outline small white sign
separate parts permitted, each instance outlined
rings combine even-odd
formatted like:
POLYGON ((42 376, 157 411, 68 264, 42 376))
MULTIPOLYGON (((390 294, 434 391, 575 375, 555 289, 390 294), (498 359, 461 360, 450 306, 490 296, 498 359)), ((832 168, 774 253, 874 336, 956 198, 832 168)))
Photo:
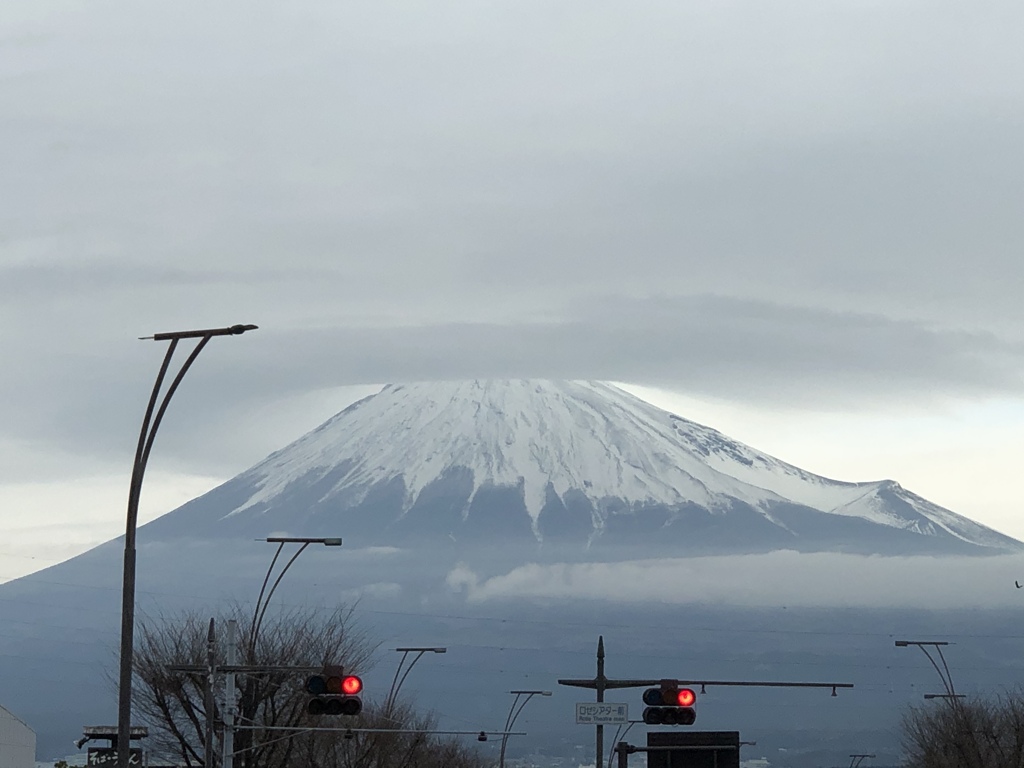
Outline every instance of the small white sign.
POLYGON ((628 707, 627 703, 591 702, 576 702, 576 723, 591 725, 619 725, 628 723, 628 707))

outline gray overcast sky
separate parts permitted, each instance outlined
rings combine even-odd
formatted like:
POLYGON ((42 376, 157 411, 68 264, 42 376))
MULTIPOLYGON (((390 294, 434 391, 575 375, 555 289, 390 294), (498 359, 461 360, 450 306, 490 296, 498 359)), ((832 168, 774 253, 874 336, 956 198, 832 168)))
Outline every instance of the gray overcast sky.
POLYGON ((644 386, 649 397, 813 470, 852 480, 888 476, 962 513, 1021 537, 1010 459, 1024 423, 1024 215, 1023 4, 893 0, 457 2, 142 2, 7 0, 0 24, 0 489, 8 557, 39 558, 28 565, 0 562, 2 579, 118 533, 135 433, 162 350, 133 338, 161 330, 254 321, 258 334, 214 342, 189 376, 161 434, 146 492, 150 517, 239 471, 383 381, 429 378, 535 376, 612 379, 644 386), (38 550, 49 535, 50 525, 70 536, 66 550, 38 550))

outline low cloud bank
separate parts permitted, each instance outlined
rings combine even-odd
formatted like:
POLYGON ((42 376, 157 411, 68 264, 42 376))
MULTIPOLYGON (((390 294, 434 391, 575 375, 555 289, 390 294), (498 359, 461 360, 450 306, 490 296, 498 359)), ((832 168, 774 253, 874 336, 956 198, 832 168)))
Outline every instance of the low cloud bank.
POLYGON ((695 557, 584 564, 526 564, 501 575, 482 579, 464 564, 456 567, 446 576, 449 587, 464 594, 472 603, 519 598, 607 600, 631 602, 654 601, 677 604, 709 603, 748 606, 841 606, 942 608, 1024 607, 1024 591, 1015 588, 1015 580, 1024 581, 1024 555, 989 557, 890 557, 780 551, 757 555, 695 557))

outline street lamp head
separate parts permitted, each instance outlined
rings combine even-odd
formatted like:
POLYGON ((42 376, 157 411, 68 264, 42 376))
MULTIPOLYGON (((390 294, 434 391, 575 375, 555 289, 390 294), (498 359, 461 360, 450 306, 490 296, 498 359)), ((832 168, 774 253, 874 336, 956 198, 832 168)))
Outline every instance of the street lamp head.
POLYGON ((139 337, 142 340, 148 340, 165 341, 190 338, 201 338, 217 336, 239 335, 251 330, 256 330, 258 326, 251 324, 238 324, 227 327, 221 328, 156 333, 151 336, 139 337))
POLYGON ((342 546, 342 539, 339 537, 268 537, 264 539, 257 539, 257 541, 263 541, 269 543, 275 543, 322 544, 325 546, 342 546))
POLYGON ((949 641, 921 641, 899 640, 895 640, 895 647, 922 646, 931 646, 935 647, 940 646, 949 646, 949 641))

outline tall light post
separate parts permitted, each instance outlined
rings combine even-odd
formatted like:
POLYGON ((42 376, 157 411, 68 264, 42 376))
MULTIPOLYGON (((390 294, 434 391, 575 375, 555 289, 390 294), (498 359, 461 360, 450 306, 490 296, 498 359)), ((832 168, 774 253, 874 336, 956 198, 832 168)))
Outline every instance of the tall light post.
POLYGON ((422 656, 427 653, 442 654, 447 652, 447 647, 400 647, 393 650, 403 654, 395 673, 385 704, 385 712, 390 712, 398 693, 409 673, 422 656), (404 674, 401 674, 406 661, 411 653, 416 654, 405 669, 404 674))
POLYGON ((342 547, 342 539, 338 537, 269 537, 258 541, 279 544, 265 576, 255 607, 249 635, 249 653, 250 659, 255 654, 256 642, 262 622, 272 597, 287 571, 303 552, 312 544, 320 544, 327 547, 342 547), (286 544, 296 544, 300 545, 278 574, 269 591, 266 591, 276 564, 286 544))
POLYGON ((858 768, 865 759, 874 759, 876 755, 865 753, 860 753, 858 754, 851 754, 851 764, 850 768, 858 768))
MULTIPOLYGON (((342 541, 341 537, 270 537, 257 540, 279 545, 265 575, 253 613, 246 650, 246 661, 250 666, 255 664, 259 631, 273 595, 290 567, 311 544, 318 544, 328 547, 341 547, 342 541), (267 588, 284 547, 289 544, 300 545, 277 575, 268 592, 267 588)), ((235 750, 234 737, 235 733, 236 701, 235 673, 229 671, 226 675, 225 688, 226 711, 224 715, 224 737, 222 741, 222 768, 233 768, 235 750)), ((235 628, 233 620, 229 625, 227 664, 234 665, 236 648, 235 628)), ((247 684, 243 692, 243 718, 251 722, 252 715, 250 702, 252 691, 251 685, 247 684)), ((251 740, 251 730, 246 737, 251 740)))
POLYGON ((538 695, 550 697, 553 693, 550 691, 534 690, 513 690, 508 693, 516 695, 509 712, 505 726, 501 744, 499 762, 499 768, 504 768, 504 763, 506 747, 509 735, 512 727, 525 706, 534 696, 538 695))
POLYGON ((942 648, 950 644, 945 641, 925 641, 895 640, 895 647, 917 647, 923 652, 938 674, 945 690, 945 695, 941 698, 947 698, 955 704, 958 698, 953 683, 950 670, 942 652, 942 648), (930 648, 934 650, 941 664, 941 668, 931 653, 930 648))
POLYGON ((158 373, 142 423, 131 475, 128 501, 123 569, 117 739, 117 768, 129 768, 135 600, 136 554, 136 533, 139 504, 143 479, 156 434, 170 401, 185 375, 206 344, 215 336, 239 335, 254 329, 258 326, 241 324, 223 328, 159 333, 143 339, 170 342, 158 373), (179 341, 185 339, 198 339, 197 343, 174 377, 158 406, 160 392, 179 341))

